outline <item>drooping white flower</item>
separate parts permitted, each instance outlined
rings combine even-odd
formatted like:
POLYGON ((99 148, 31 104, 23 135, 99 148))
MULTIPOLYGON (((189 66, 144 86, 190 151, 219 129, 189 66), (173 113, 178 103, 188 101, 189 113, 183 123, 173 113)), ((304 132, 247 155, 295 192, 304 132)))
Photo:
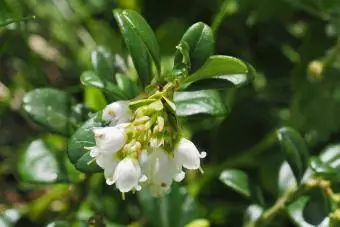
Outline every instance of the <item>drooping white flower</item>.
POLYGON ((159 148, 149 150, 150 155, 146 152, 142 152, 141 157, 140 155, 140 160, 142 167, 143 172, 147 175, 148 181, 148 185, 151 193, 155 196, 160 196, 168 192, 170 189, 173 178, 177 181, 181 181, 185 176, 184 172, 177 168, 176 164, 173 158, 170 156, 163 150, 159 148))
POLYGON ((192 169, 192 170, 196 169, 200 169, 200 159, 206 157, 206 152, 201 152, 200 154, 198 150, 196 147, 190 140, 183 138, 181 138, 175 149, 174 156, 177 166, 181 168, 182 166, 188 169, 192 169))
POLYGON ((141 188, 140 184, 138 183, 145 180, 145 178, 141 173, 141 169, 139 164, 137 160, 134 159, 129 157, 125 157, 124 159, 120 161, 116 167, 112 176, 107 178, 106 179, 106 183, 110 185, 114 184, 115 183, 117 188, 123 193, 128 192, 134 189, 138 190, 138 192, 141 188))
POLYGON ((96 146, 94 146, 98 149, 92 151, 94 152, 92 153, 105 152, 116 152, 121 149, 124 145, 126 141, 126 136, 124 130, 124 126, 121 124, 114 127, 110 127, 94 128, 93 131, 95 138, 96 146))
POLYGON ((102 115, 102 119, 105 121, 110 122, 110 125, 114 126, 115 125, 123 123, 129 123, 132 116, 132 113, 128 106, 129 102, 130 101, 116 101, 106 106, 103 111, 102 115))

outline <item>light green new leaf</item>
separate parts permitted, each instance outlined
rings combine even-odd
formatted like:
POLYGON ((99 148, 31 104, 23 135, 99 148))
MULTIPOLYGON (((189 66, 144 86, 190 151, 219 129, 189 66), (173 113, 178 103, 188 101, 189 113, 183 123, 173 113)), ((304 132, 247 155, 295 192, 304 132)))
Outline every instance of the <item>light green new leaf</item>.
POLYGON ((34 121, 42 125, 47 127, 56 132, 68 135, 70 128, 69 122, 70 108, 70 98, 66 92, 51 88, 42 88, 33 90, 25 94, 23 98, 23 108, 34 121))
POLYGON ((58 163, 56 158, 53 153, 46 145, 41 139, 32 141, 27 148, 20 153, 18 165, 18 170, 20 178, 24 181, 34 183, 52 183, 57 181, 61 175, 58 163))
POLYGON ((300 134, 295 130, 291 128, 287 127, 283 127, 276 131, 278 140, 281 147, 281 149, 285 156, 287 161, 289 164, 298 182, 300 182, 308 166, 308 149, 306 143, 300 134))
POLYGON ((140 77, 141 82, 144 87, 148 86, 152 78, 152 65, 150 55, 155 63, 159 75, 161 73, 160 60, 160 52, 158 43, 154 34, 152 30, 145 20, 141 17, 138 13, 131 10, 127 10, 115 9, 113 12, 115 18, 118 24, 126 45, 130 53, 135 67, 140 77))
MULTIPOLYGON (((191 64, 187 66, 191 69, 188 71, 192 72, 196 70, 203 65, 206 60, 210 56, 214 53, 214 47, 215 43, 213 34, 210 27, 202 22, 199 22, 194 24, 186 31, 181 40, 179 46, 185 44, 188 46, 188 50, 185 51, 189 54, 190 63, 191 64)), ((175 58, 174 62, 175 68, 182 63, 187 63, 186 57, 182 50, 177 50, 175 54, 175 58)))
POLYGON ((176 108, 176 116, 189 116, 193 115, 202 114, 217 116, 224 116, 227 112, 227 110, 223 103, 221 98, 218 92, 214 90, 200 90, 202 91, 182 92, 176 92, 174 96, 174 100, 176 108))
MULTIPOLYGON (((240 86, 249 81, 252 77, 251 73, 249 73, 250 69, 247 64, 240 60, 234 57, 218 55, 214 55, 209 57, 202 67, 195 72, 184 79, 183 83, 187 84, 187 86, 197 81, 207 79, 223 80, 227 82, 236 87, 240 86)), ((209 84, 208 82, 205 84, 209 84)))
POLYGON ((95 140, 93 132, 93 128, 103 126, 101 118, 101 113, 99 112, 94 116, 83 124, 72 136, 69 141, 68 146, 68 155, 71 161, 76 167, 80 171, 87 173, 100 172, 101 168, 97 166, 95 162, 91 161, 92 160, 89 154, 90 150, 85 148, 95 146, 95 140))

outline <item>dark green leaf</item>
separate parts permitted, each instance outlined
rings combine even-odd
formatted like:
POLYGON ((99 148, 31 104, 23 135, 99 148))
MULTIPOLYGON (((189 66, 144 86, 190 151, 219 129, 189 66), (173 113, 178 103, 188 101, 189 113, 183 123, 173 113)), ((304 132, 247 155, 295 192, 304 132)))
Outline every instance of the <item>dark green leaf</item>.
POLYGON ((139 92, 140 89, 139 88, 134 81, 126 75, 118 73, 116 75, 116 82, 118 87, 125 95, 129 99, 131 99, 137 96, 139 92))
POLYGON ((34 16, 30 16, 24 17, 20 15, 14 14, 13 11, 6 6, 5 1, 1 1, 0 4, 0 28, 12 23, 21 22, 21 21, 34 20, 35 18, 34 16))
POLYGON ((304 220, 314 226, 320 226, 320 225, 323 221, 327 217, 331 210, 331 206, 330 202, 328 198, 321 189, 316 188, 312 191, 306 204, 303 210, 303 214, 304 220))
POLYGON ((221 174, 219 178, 221 181, 229 187, 243 195, 247 197, 250 197, 251 193, 251 191, 249 183, 249 179, 247 175, 247 174, 240 170, 232 169, 228 170, 224 170, 221 174))
POLYGON ((201 90, 203 91, 183 92, 176 92, 174 97, 174 101, 176 106, 176 116, 189 116, 193 115, 202 114, 218 116, 223 116, 227 113, 227 109, 224 105, 218 92, 214 90, 201 90))
POLYGON ((219 55, 215 55, 208 58, 204 65, 195 72, 183 80, 184 84, 188 86, 194 82, 205 79, 211 79, 220 80, 224 82, 224 87, 227 81, 233 86, 238 87, 248 82, 252 78, 252 74, 250 74, 249 68, 247 64, 236 58, 225 56, 219 55))
POLYGON ((64 134, 68 134, 70 129, 69 121, 70 107, 70 99, 67 93, 56 89, 48 88, 42 88, 33 90, 25 94, 23 98, 23 108, 34 121, 47 127, 56 132, 64 134))
POLYGON ((101 113, 100 112, 83 124, 83 126, 78 129, 72 136, 69 141, 68 146, 68 155, 71 161, 75 165, 77 169, 83 172, 88 172, 88 173, 101 171, 101 168, 97 166, 95 162, 91 162, 90 163, 91 159, 89 155, 89 150, 85 148, 95 146, 95 141, 93 132, 93 128, 103 126, 101 119, 101 113))
POLYGON ((308 166, 308 149, 306 144, 304 140, 300 134, 295 130, 288 127, 284 127, 277 130, 277 135, 279 143, 280 143, 281 149, 285 156, 287 161, 290 165, 296 179, 300 182, 308 166))
POLYGON ((140 77, 143 86, 146 87, 150 82, 152 78, 152 68, 150 56, 151 55, 154 61, 159 75, 160 73, 160 52, 159 48, 158 43, 152 30, 145 20, 137 13, 131 10, 127 10, 115 9, 113 12, 114 16, 117 21, 122 34, 126 45, 130 53, 135 67, 140 77))
POLYGON ((185 33, 182 38, 180 42, 179 47, 186 45, 188 46, 188 50, 181 51, 183 50, 179 49, 175 54, 175 69, 179 65, 183 63, 188 65, 190 69, 190 73, 196 70, 203 65, 206 60, 210 56, 214 53, 214 39, 213 34, 209 26, 201 22, 199 22, 192 25, 185 33), (186 53, 189 55, 190 63, 187 59, 188 57, 186 53))
POLYGON ((46 145, 43 140, 39 139, 34 141, 30 143, 26 150, 25 150, 20 154, 18 166, 18 170, 20 177, 23 181, 35 183, 49 183, 56 182, 60 175, 60 171, 58 163, 53 153, 46 145))
POLYGON ((151 226, 156 227, 162 226, 163 227, 182 227, 189 223, 196 218, 199 217, 200 212, 199 211, 198 206, 195 201, 188 193, 186 189, 177 185, 173 184, 171 192, 167 195, 160 198, 156 198, 152 197, 147 189, 143 189, 142 191, 138 193, 138 197, 144 214, 148 219, 151 226))
POLYGON ((114 100, 123 100, 128 99, 128 97, 124 92, 119 89, 119 87, 112 82, 110 81, 105 81, 103 80, 92 71, 84 71, 81 75, 80 79, 81 83, 85 86, 98 88, 104 91, 108 96, 114 100))
POLYGON ((92 66, 94 70, 94 71, 98 77, 104 81, 113 81, 114 71, 114 61, 113 57, 110 52, 106 51, 104 48, 100 47, 96 48, 93 52, 92 50, 91 57, 92 66))

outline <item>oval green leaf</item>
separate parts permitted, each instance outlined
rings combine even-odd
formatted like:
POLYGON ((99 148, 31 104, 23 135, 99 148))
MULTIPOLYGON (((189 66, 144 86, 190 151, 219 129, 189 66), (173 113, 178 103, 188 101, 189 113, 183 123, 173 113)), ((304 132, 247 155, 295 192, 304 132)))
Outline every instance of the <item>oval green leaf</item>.
POLYGON ((289 164, 298 182, 300 182, 308 166, 308 158, 309 158, 307 145, 301 135, 295 130, 291 128, 287 127, 283 127, 276 131, 277 136, 281 149, 285 156, 287 161, 289 164))
POLYGON ((150 55, 155 63, 159 75, 161 73, 160 60, 160 52, 158 43, 154 34, 151 28, 144 19, 136 12, 132 10, 126 10, 116 9, 112 11, 118 24, 126 45, 131 55, 133 62, 141 81, 143 86, 146 87, 150 82, 152 78, 152 66, 151 62, 150 55))
POLYGON ((230 169, 228 170, 224 170, 220 175, 219 179, 226 185, 237 192, 247 197, 250 197, 251 193, 251 191, 249 183, 249 179, 246 173, 240 170, 234 169, 230 169))
POLYGON ((25 94, 23 98, 23 108, 34 121, 56 132, 68 135, 70 128, 70 123, 69 118, 70 112, 70 98, 66 92, 51 88, 42 88, 33 90, 25 94))
MULTIPOLYGON (((215 45, 213 32, 209 26, 201 22, 199 22, 192 25, 184 34, 181 40, 179 45, 183 45, 183 43, 187 44, 188 48, 187 52, 189 56, 190 62, 189 69, 190 67, 190 72, 196 71, 198 68, 202 66, 209 56, 211 56, 214 52, 214 45, 215 45)), ((175 54, 175 58, 174 63, 176 69, 178 65, 182 64, 186 57, 181 52, 181 50, 177 50, 175 54)))
POLYGON ((218 55, 214 55, 209 57, 202 67, 195 72, 184 79, 183 82, 189 85, 190 84, 195 81, 205 79, 212 79, 210 78, 225 80, 236 86, 240 86, 249 80, 250 75, 248 75, 250 71, 246 63, 236 58, 228 56, 218 55))
POLYGON ((174 96, 174 100, 176 108, 176 116, 188 116, 200 114, 210 115, 217 116, 224 116, 227 112, 227 110, 223 103, 223 102, 218 92, 214 90, 200 90, 202 91, 182 92, 176 92, 174 96))
POLYGON ((285 161, 286 162, 283 162, 281 166, 280 166, 278 178, 278 186, 279 194, 281 195, 288 191, 296 188, 297 187, 297 183, 292 170, 289 164, 285 161))
POLYGON ((97 127, 101 127, 103 126, 101 118, 101 114, 99 111, 95 116, 91 118, 80 127, 72 136, 69 141, 68 146, 68 155, 71 161, 76 167, 80 171, 87 173, 99 172, 102 169, 94 162, 90 160, 92 160, 89 155, 90 150, 85 148, 95 146, 95 141, 93 132, 93 128, 97 127))
POLYGON ((92 71, 84 71, 81 75, 80 80, 81 82, 84 86, 93 87, 103 90, 108 96, 109 97, 114 100, 125 100, 129 98, 124 92, 119 89, 119 87, 112 82, 111 81, 103 80, 95 73, 92 71))
POLYGON ((60 171, 58 163, 56 158, 53 153, 46 145, 41 138, 30 143, 26 150, 20 153, 18 165, 18 171, 20 178, 24 181, 34 183, 52 183, 57 181, 60 176, 60 171))

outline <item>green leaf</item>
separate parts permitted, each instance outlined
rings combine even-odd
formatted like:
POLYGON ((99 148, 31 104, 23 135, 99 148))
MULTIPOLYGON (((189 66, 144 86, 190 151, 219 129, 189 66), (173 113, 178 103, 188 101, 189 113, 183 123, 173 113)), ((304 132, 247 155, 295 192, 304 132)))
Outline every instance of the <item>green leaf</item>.
POLYGON ((98 77, 104 81, 113 81, 114 71, 114 59, 111 53, 106 50, 102 47, 98 47, 98 48, 93 51, 92 50, 91 57, 92 66, 94 70, 94 71, 98 77))
POLYGON ((160 60, 160 52, 158 43, 154 34, 151 28, 144 19, 136 12, 131 10, 127 10, 115 9, 113 12, 114 16, 117 21, 122 34, 126 45, 130 53, 135 67, 140 77, 143 86, 146 87, 150 82, 152 78, 152 67, 151 63, 150 54, 155 64, 159 74, 161 73, 160 60))
POLYGON ((276 131, 278 140, 281 147, 281 149, 285 156, 287 161, 289 164, 298 182, 300 182, 308 166, 308 149, 306 144, 304 140, 300 134, 295 130, 291 128, 287 127, 283 127, 276 131))
POLYGON ((210 56, 214 53, 214 45, 215 45, 213 33, 210 27, 202 22, 199 22, 192 25, 185 33, 182 38, 180 42, 179 47, 184 45, 184 44, 188 46, 188 50, 184 52, 180 49, 176 50, 174 63, 175 67, 183 63, 188 63, 187 56, 183 53, 188 53, 190 61, 189 67, 191 72, 196 70, 203 65, 206 60, 210 56))
POLYGON ((227 113, 227 109, 224 105, 218 92, 214 90, 201 90, 203 91, 181 92, 176 92, 174 96, 174 100, 176 108, 176 116, 188 116, 200 114, 218 116, 223 116, 227 113))
POLYGON ((93 87, 86 87, 84 91, 84 102, 85 106, 94 110, 95 111, 99 111, 103 109, 107 104, 107 102, 101 90, 98 89, 93 87))
POLYGON ((34 16, 30 16, 24 17, 23 16, 14 14, 12 10, 7 7, 5 1, 1 1, 0 4, 0 28, 10 24, 23 21, 34 20, 35 18, 34 16))
POLYGON ((110 81, 102 80, 97 74, 92 71, 84 71, 81 75, 80 80, 83 85, 88 87, 92 87, 100 89, 111 98, 114 100, 124 100, 128 99, 128 97, 124 92, 119 89, 119 87, 112 82, 110 81))
POLYGON ((182 83, 190 84, 195 81, 205 79, 212 79, 210 78, 224 80, 229 82, 235 86, 240 86, 249 81, 251 75, 248 75, 249 71, 247 64, 240 60, 236 58, 228 56, 219 55, 215 55, 209 57, 202 67, 195 72, 184 79, 182 83))
POLYGON ((340 164, 338 160, 340 160, 340 144, 335 144, 327 147, 326 148, 320 155, 320 160, 323 162, 330 164, 332 167, 337 168, 339 165, 340 164))
POLYGON ((69 122, 70 108, 70 98, 66 92, 51 88, 42 88, 33 90, 25 94, 23 98, 23 108, 34 121, 42 125, 47 127, 56 132, 68 135, 70 128, 69 122))
POLYGON ((138 193, 138 198, 143 209, 142 210, 147 219, 150 226, 157 227, 161 226, 164 227, 182 227, 189 223, 193 220, 199 217, 200 214, 198 205, 192 197, 187 192, 186 188, 173 184, 172 188, 170 193, 162 197, 158 198, 152 197, 150 193, 147 189, 144 189, 138 193))
POLYGON ((56 221, 52 222, 45 226, 48 227, 69 227, 71 226, 70 223, 69 223, 65 221, 56 221))
POLYGON ((58 163, 53 153, 46 145, 41 138, 30 143, 26 150, 20 153, 18 165, 18 169, 19 175, 22 180, 27 182, 38 183, 52 183, 57 181, 60 176, 60 171, 58 163))
POLYGON ((125 74, 117 73, 116 76, 116 82, 118 87, 125 95, 129 99, 131 99, 137 96, 140 91, 140 89, 133 80, 126 75, 125 74))
POLYGON ((89 162, 92 160, 89 155, 90 150, 86 149, 86 147, 90 147, 95 146, 95 141, 93 132, 93 128, 97 127, 101 127, 103 126, 101 118, 101 112, 99 112, 83 124, 72 136, 69 141, 68 146, 68 155, 71 161, 76 167, 80 171, 87 173, 99 172, 102 169, 93 162, 89 162))
POLYGON ((287 161, 283 162, 279 170, 278 181, 278 186, 279 194, 282 195, 288 191, 293 189, 296 188, 297 184, 297 183, 292 170, 287 161))
POLYGON ((249 227, 254 226, 254 225, 258 219, 262 214, 264 210, 264 208, 256 204, 251 204, 253 205, 248 206, 245 212, 244 217, 244 225, 242 226, 249 227))
POLYGON ((230 169, 228 170, 224 170, 220 175, 219 179, 225 184, 237 192, 247 197, 250 197, 251 195, 251 191, 249 183, 249 179, 246 173, 240 170, 234 169, 230 169))

